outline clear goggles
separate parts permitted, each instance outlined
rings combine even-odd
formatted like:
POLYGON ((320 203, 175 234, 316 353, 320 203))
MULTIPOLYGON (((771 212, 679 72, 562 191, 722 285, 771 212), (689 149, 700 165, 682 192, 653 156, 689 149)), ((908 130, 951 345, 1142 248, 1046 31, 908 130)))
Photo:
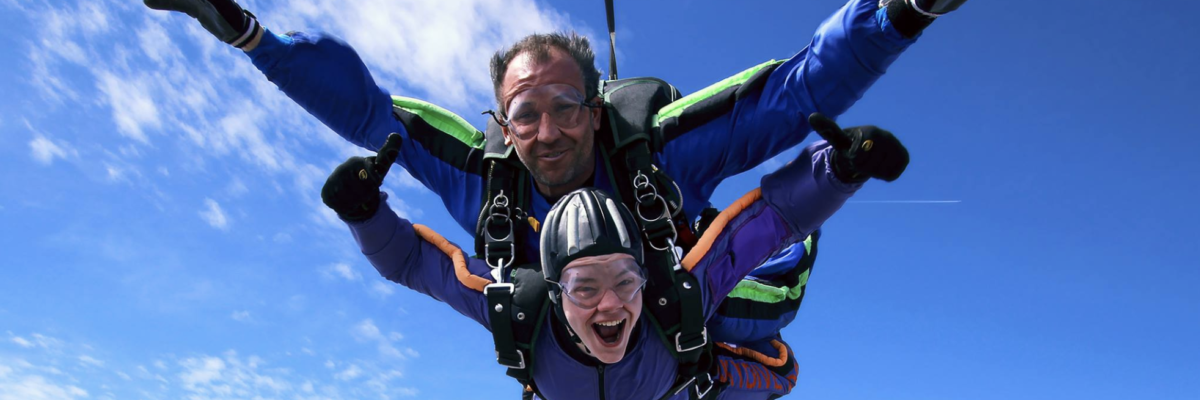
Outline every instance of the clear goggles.
POLYGON ((560 280, 557 284, 562 290, 563 295, 578 307, 585 309, 592 309, 597 307, 608 292, 612 291, 623 302, 631 302, 646 285, 646 279, 642 274, 641 269, 633 259, 621 258, 610 262, 599 264, 589 264, 569 267, 564 270, 560 280))
POLYGON ((538 131, 543 116, 549 117, 552 123, 562 129, 574 129, 587 119, 580 116, 582 108, 589 106, 586 102, 583 94, 572 86, 565 84, 550 84, 521 92, 508 103, 502 124, 509 127, 519 138, 524 140, 533 137, 538 131))

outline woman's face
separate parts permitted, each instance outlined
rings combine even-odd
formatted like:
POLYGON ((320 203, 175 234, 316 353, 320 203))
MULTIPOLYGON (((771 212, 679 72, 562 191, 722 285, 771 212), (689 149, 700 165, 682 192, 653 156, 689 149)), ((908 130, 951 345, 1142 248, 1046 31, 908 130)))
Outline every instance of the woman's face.
POLYGON ((563 290, 563 311, 569 325, 581 339, 583 344, 593 357, 607 364, 617 363, 622 359, 629 344, 629 337, 639 317, 642 306, 642 288, 646 281, 632 256, 624 253, 580 258, 568 264, 564 269, 559 283, 563 290))

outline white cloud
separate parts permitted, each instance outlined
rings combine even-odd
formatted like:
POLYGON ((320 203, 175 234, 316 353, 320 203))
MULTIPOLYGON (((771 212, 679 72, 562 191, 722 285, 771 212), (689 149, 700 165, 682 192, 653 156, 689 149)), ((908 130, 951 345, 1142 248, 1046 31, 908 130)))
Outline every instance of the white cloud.
POLYGON ((343 263, 337 263, 326 268, 323 272, 325 275, 331 277, 336 276, 344 279, 348 281, 357 281, 361 280, 361 274, 352 268, 349 264, 343 263))
POLYGON ((225 193, 231 197, 238 197, 243 195, 249 193, 249 189, 241 178, 242 177, 234 177, 232 181, 227 185, 225 189, 225 193))
POLYGON ((23 338, 18 336, 11 337, 11 341, 23 347, 28 348, 32 347, 35 345, 33 343, 23 338))
POLYGON ((244 311, 234 311, 231 316, 231 318, 237 321, 242 322, 250 322, 251 318, 249 311, 242 310, 244 311))
POLYGON ((62 347, 63 343, 62 341, 56 338, 43 335, 34 332, 31 336, 34 338, 34 342, 40 347, 47 349, 56 349, 62 347))
POLYGON ((469 108, 490 107, 492 88, 487 63, 492 53, 530 33, 563 30, 568 23, 565 17, 530 0, 503 1, 474 0, 410 2, 403 7, 397 7, 389 0, 369 0, 350 2, 331 0, 316 0, 306 7, 289 7, 285 10, 274 10, 268 26, 290 27, 319 26, 340 36, 353 45, 379 80, 405 83, 435 103, 452 108, 469 108))
POLYGON ((205 199, 206 209, 200 211, 200 216, 210 225, 217 229, 226 230, 228 227, 228 218, 220 206, 215 200, 209 199, 205 199))
POLYGON ((358 365, 353 364, 346 369, 342 371, 335 374, 334 376, 336 379, 345 381, 352 380, 362 375, 363 371, 358 365))
POLYGON ((108 71, 100 70, 97 74, 97 89, 105 95, 108 103, 112 110, 112 116, 121 134, 141 143, 148 144, 149 140, 143 128, 152 128, 157 129, 161 127, 162 122, 156 102, 150 94, 151 82, 144 78, 132 77, 120 77, 108 71))
POLYGON ((371 284, 371 292, 382 298, 385 298, 395 293, 394 285, 393 283, 377 280, 373 280, 371 284))
POLYGON ((202 386, 207 385, 221 377, 222 370, 225 370, 225 364, 220 358, 214 357, 204 357, 200 358, 188 358, 179 363, 185 370, 178 375, 188 390, 194 390, 202 386))
POLYGON ((161 360, 155 360, 153 364, 156 368, 164 370, 167 369, 167 365, 161 360))
POLYGON ((88 392, 76 386, 49 381, 44 377, 37 375, 27 375, 23 376, 16 376, 5 381, 0 381, 0 400, 68 400, 88 396, 88 392))
POLYGON ((96 359, 87 355, 82 355, 77 358, 82 364, 94 366, 98 367, 102 367, 104 364, 104 362, 96 359))
POLYGON ((361 341, 366 341, 375 343, 380 354, 390 357, 403 359, 407 357, 391 343, 392 339, 390 337, 403 337, 398 333, 391 333, 389 337, 384 335, 374 323, 371 319, 365 319, 355 326, 352 330, 353 335, 361 341))
POLYGON ((59 145, 48 139, 39 135, 29 142, 30 147, 32 152, 32 156, 35 160, 44 165, 50 165, 55 158, 66 158, 66 152, 59 145))

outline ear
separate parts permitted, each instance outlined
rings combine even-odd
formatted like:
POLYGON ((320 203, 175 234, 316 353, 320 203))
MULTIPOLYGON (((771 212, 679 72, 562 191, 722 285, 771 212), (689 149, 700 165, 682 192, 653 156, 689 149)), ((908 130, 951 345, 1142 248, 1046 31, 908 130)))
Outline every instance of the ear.
POLYGON ((591 113, 592 126, 593 130, 598 130, 601 126, 601 119, 604 111, 603 102, 599 96, 598 96, 593 99, 593 104, 598 104, 598 107, 588 107, 588 109, 591 113))
POLYGON ((510 132, 508 127, 504 126, 501 127, 503 138, 504 136, 504 144, 507 146, 511 146, 513 142, 512 139, 510 132))

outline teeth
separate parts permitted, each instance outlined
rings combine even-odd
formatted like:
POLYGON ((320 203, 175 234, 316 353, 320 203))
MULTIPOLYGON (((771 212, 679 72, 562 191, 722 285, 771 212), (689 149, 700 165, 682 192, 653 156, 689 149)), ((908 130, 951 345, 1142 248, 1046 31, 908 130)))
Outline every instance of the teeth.
POLYGON ((595 324, 599 325, 612 327, 610 326, 617 326, 625 320, 623 319, 621 320, 605 322, 598 322, 595 324))

